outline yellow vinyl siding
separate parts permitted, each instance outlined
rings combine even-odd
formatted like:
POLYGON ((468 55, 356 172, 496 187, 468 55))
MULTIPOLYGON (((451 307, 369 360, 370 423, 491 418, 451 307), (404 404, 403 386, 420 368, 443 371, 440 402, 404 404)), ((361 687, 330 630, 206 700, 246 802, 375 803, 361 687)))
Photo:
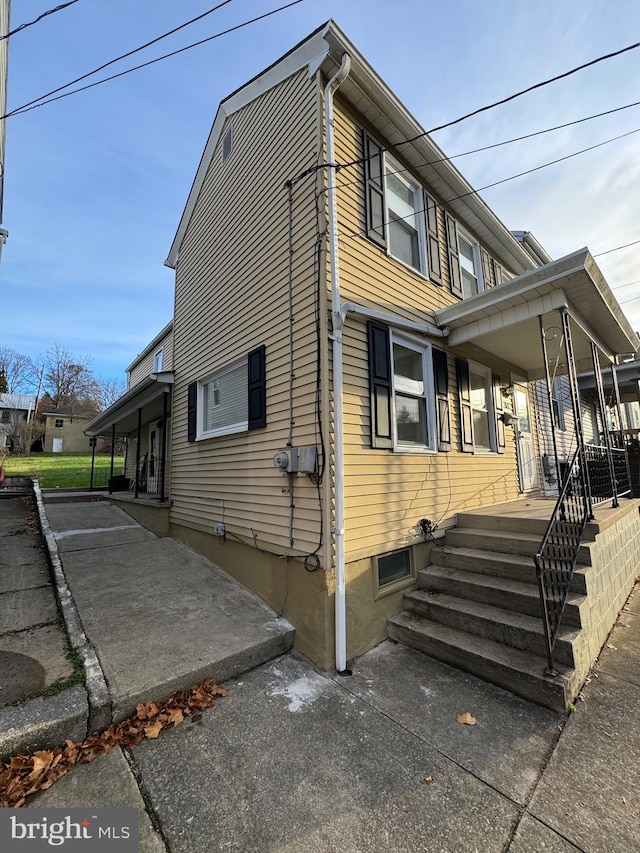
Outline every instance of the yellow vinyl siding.
POLYGON ((316 444, 316 359, 314 246, 316 238, 315 176, 294 185, 292 212, 294 247, 292 259, 293 344, 294 352, 292 381, 289 339, 289 206, 285 181, 316 163, 318 151, 316 83, 302 71, 262 95, 229 118, 220 138, 233 123, 233 150, 222 165, 220 140, 181 246, 177 265, 174 327, 176 360, 175 365, 171 523, 211 534, 214 522, 224 521, 229 536, 277 553, 302 556, 316 549, 319 539, 319 506, 317 489, 304 474, 294 478, 293 547, 289 535, 290 502, 289 481, 273 466, 273 454, 286 446, 289 436, 289 388, 293 380, 294 423, 293 444, 297 447, 316 444), (189 443, 187 439, 187 386, 246 356, 250 350, 262 344, 266 347, 267 428, 189 443))
POLYGON ((157 352, 161 349, 163 350, 163 358, 162 371, 169 371, 173 369, 173 333, 171 330, 155 347, 136 363, 132 367, 129 372, 129 388, 132 388, 141 381, 147 378, 154 371, 154 359, 157 352))

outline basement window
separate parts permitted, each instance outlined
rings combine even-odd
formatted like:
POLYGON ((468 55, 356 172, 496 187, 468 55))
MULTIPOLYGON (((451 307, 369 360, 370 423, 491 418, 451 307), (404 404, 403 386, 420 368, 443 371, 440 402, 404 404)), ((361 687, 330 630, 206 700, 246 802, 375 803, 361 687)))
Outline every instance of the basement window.
POLYGON ((413 552, 412 547, 387 553, 374 558, 374 572, 375 598, 388 594, 413 582, 415 575, 413 552))

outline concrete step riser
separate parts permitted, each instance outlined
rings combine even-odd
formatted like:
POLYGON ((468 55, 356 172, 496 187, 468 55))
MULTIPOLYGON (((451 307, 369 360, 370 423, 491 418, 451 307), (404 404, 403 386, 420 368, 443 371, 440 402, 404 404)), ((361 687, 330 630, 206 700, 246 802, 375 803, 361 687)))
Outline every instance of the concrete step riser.
POLYGON ((431 552, 431 562, 435 565, 453 569, 474 572, 516 580, 532 584, 536 584, 535 567, 532 557, 529 565, 523 565, 517 562, 512 563, 508 561, 497 560, 490 555, 479 551, 471 555, 463 553, 456 549, 449 551, 434 548, 431 552))
MULTIPOLYGON (((541 619, 538 631, 529 630, 479 615, 461 611, 447 606, 438 600, 437 593, 432 599, 426 600, 407 594, 404 599, 405 610, 409 612, 462 631, 487 638, 506 645, 541 656, 547 654, 541 619)), ((559 638, 555 648, 555 660, 570 667, 574 666, 573 648, 571 642, 559 638)))
MULTIPOLYGON (((508 561, 498 560, 490 554, 484 554, 479 551, 471 555, 461 552, 455 548, 450 551, 444 551, 440 549, 433 549, 431 553, 431 560, 433 565, 464 571, 479 573, 485 575, 519 581, 537 586, 537 582, 534 562, 532 557, 530 566, 524 566, 519 561, 512 563, 508 561)), ((578 569, 574 575, 571 585, 571 590, 579 594, 586 594, 586 575, 578 569)), ((561 552, 557 553, 562 556, 561 552)))
POLYGON ((505 666, 495 661, 487 659, 481 655, 448 644, 440 639, 426 636, 404 625, 399 625, 390 620, 388 630, 390 638, 409 646, 421 652, 497 685, 526 699, 558 711, 565 711, 569 697, 561 683, 534 678, 530 675, 505 666))
MULTIPOLYGON (((457 527, 477 529, 497 533, 503 532, 515 534, 520 533, 536 536, 543 537, 546 531, 549 521, 544 519, 536 519, 518 518, 509 516, 489 515, 469 513, 457 513, 457 527)), ((583 535, 583 541, 590 542, 594 541, 599 529, 597 524, 587 523, 583 535)), ((550 506, 549 517, 553 509, 550 506)))
MULTIPOLYGON (((468 580, 463 581, 457 578, 444 575, 429 574, 428 570, 422 570, 418 576, 418 585, 420 589, 439 591, 460 598, 491 605, 515 612, 538 617, 541 613, 539 597, 535 594, 529 595, 497 587, 475 584, 468 580)), ((563 619, 563 623, 568 626, 581 627, 580 610, 575 604, 567 603, 563 619)))
MULTIPOLYGON (((532 558, 537 552, 541 542, 537 537, 533 542, 518 537, 508 538, 499 534, 490 534, 479 531, 452 528, 445 533, 445 546, 467 548, 490 551, 506 554, 510 554, 532 558)), ((578 562, 582 565, 591 565, 591 557, 589 549, 583 546, 579 549, 578 562)))

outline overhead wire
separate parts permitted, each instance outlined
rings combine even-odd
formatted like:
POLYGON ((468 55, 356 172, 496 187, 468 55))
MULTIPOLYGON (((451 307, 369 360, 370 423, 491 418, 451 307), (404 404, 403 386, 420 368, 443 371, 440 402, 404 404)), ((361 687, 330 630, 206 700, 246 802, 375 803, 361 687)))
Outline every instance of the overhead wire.
MULTIPOLYGON (((419 139, 462 122, 474 116, 507 103, 533 91, 570 76, 587 68, 640 47, 640 41, 619 50, 609 53, 555 76, 539 82, 517 92, 509 96, 474 110, 455 119, 422 132, 411 137, 392 144, 382 149, 382 151, 388 151, 405 144, 409 144, 419 139)), ((363 157, 344 164, 342 168, 364 162, 369 158, 363 157)))
MULTIPOLYGON (((1 116, 0 120, 24 113, 53 102, 100 85, 174 56, 238 30, 299 4, 305 0, 291 0, 293 1, 263 14, 250 19, 205 38, 146 62, 89 84, 55 96, 56 97, 41 96, 44 100, 37 98, 32 101, 1 116)), ((94 73, 95 71, 77 79, 84 79, 94 73)), ((55 91, 74 84, 69 83, 55 91)), ((106 64, 103 68, 121 58, 106 64)), ((223 5, 233 0, 225 0, 223 5)), ((133 53, 143 48, 137 48, 133 53)))
POLYGON ((73 5, 79 1, 77 0, 68 0, 70 1, 59 5, 42 13, 32 21, 24 23, 3 35, 0 36, 0 41, 5 40, 30 27, 38 23, 45 18, 49 16, 65 9, 73 5))
POLYGON ((640 243, 640 239, 611 249, 601 252, 594 254, 593 257, 598 257, 627 248, 636 245, 640 243))
POLYGON ((229 4, 233 0, 222 0, 224 1, 201 14, 151 40, 99 66, 67 83, 57 87, 42 95, 27 102, 20 107, 16 108, 7 114, 7 117, 24 110, 28 107, 80 82, 112 65, 137 53, 151 46, 217 11, 221 8, 229 4))
MULTIPOLYGON (((585 153, 636 133, 640 132, 640 127, 604 141, 532 168, 508 177, 444 200, 444 202, 433 204, 437 208, 472 195, 478 195, 483 191, 535 172, 585 153)), ((388 225, 395 221, 406 220, 420 213, 426 213, 430 206, 427 206, 404 216, 396 216, 392 219, 385 220, 384 224, 388 225)), ((348 234, 342 236, 351 237, 366 237, 368 231, 352 231, 348 234)), ((624 246, 609 250, 603 254, 633 245, 633 242, 624 246)), ((634 242, 640 243, 640 240, 634 242)))
MULTIPOLYGON (((579 124, 635 107, 640 105, 640 100, 626 105, 551 127, 488 145, 472 149, 457 154, 441 157, 434 160, 420 162, 409 168, 390 170, 386 173, 393 175, 409 172, 418 167, 434 165, 504 146, 579 124)), ((350 181, 336 181, 335 188, 343 187, 362 182, 360 177, 350 181)), ((336 171, 340 171, 352 164, 336 164, 336 171)))

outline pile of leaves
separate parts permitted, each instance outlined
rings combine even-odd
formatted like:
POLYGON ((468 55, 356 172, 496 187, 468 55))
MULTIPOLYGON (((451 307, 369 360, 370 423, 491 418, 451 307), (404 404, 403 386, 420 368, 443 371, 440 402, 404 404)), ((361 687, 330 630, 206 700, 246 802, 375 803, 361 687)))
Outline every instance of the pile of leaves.
POLYGON ((67 740, 64 745, 48 750, 41 750, 29 755, 16 755, 4 764, 0 764, 0 807, 16 808, 23 805, 27 796, 50 787, 77 764, 86 764, 104 755, 114 746, 134 747, 146 739, 156 739, 162 730, 179 726, 187 716, 195 723, 201 719, 203 709, 214 707, 217 697, 225 697, 228 691, 215 684, 210 677, 191 689, 177 691, 166 701, 156 703, 150 700, 136 705, 136 714, 119 724, 113 724, 100 734, 95 734, 80 742, 67 740))

